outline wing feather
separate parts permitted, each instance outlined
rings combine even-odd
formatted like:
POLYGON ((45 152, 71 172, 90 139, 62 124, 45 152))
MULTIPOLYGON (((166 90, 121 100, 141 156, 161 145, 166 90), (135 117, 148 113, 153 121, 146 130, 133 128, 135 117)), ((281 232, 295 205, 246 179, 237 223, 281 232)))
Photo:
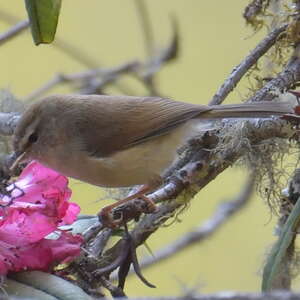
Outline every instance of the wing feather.
MULTIPOLYGON (((208 106, 197 105, 175 101, 165 98, 118 96, 110 96, 96 95, 90 96, 72 95, 72 101, 69 101, 69 110, 72 109, 72 103, 79 101, 82 108, 80 112, 73 120, 74 124, 73 128, 85 138, 82 144, 85 151, 89 151, 93 156, 102 157, 108 156, 117 151, 122 150, 156 137, 167 133, 171 130, 188 120, 202 113, 211 110, 208 106), (99 128, 95 137, 95 128, 99 128)), ((78 105, 73 108, 78 110, 78 105)))

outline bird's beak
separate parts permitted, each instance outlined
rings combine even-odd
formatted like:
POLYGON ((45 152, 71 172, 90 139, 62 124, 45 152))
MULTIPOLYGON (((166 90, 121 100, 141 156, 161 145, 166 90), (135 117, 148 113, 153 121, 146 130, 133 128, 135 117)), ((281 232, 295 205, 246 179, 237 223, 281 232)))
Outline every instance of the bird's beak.
POLYGON ((13 162, 9 169, 9 170, 13 172, 19 164, 20 163, 21 163, 24 158, 26 154, 26 152, 25 151, 20 153, 16 152, 13 155, 13 162))

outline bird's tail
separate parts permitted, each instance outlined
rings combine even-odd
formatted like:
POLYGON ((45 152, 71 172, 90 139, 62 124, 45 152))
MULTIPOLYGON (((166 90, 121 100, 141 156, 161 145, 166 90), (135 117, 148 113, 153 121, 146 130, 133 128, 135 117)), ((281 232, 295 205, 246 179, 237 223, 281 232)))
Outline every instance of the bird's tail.
POLYGON ((269 117, 274 115, 281 116, 288 114, 294 114, 296 110, 295 104, 288 102, 259 102, 255 103, 245 103, 229 105, 214 105, 210 106, 211 110, 209 110, 200 115, 201 118, 215 119, 224 118, 264 118, 269 117))

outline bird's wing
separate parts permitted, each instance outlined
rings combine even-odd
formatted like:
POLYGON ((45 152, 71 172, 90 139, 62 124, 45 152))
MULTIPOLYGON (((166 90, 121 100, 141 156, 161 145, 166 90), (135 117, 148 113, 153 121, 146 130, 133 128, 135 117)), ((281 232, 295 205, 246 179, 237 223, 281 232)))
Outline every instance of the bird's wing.
MULTIPOLYGON (((75 127, 79 126, 79 131, 84 130, 86 150, 93 149, 91 155, 96 156, 108 156, 117 151, 125 149, 153 138, 164 134, 186 121, 195 117, 201 113, 211 110, 208 106, 204 106, 175 101, 166 98, 152 97, 107 96, 95 96, 89 96, 83 103, 82 127, 79 123, 75 127), (94 121, 86 122, 85 118, 94 121), (88 113, 84 117, 84 112, 88 113)), ((83 96, 77 96, 82 98, 83 96)))

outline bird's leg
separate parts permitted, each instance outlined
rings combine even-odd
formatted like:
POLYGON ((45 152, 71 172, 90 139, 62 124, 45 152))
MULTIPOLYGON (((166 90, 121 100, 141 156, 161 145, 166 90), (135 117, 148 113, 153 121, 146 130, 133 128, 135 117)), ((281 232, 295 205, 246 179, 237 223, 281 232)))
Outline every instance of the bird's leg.
POLYGON ((147 211, 150 212, 154 212, 156 208, 156 206, 154 202, 146 196, 144 194, 152 190, 153 190, 153 185, 145 184, 140 187, 135 193, 129 196, 103 208, 98 215, 101 223, 105 226, 111 228, 115 228, 120 224, 123 222, 122 218, 115 220, 112 211, 115 208, 129 201, 134 199, 139 198, 143 199, 146 203, 148 208, 147 211))

